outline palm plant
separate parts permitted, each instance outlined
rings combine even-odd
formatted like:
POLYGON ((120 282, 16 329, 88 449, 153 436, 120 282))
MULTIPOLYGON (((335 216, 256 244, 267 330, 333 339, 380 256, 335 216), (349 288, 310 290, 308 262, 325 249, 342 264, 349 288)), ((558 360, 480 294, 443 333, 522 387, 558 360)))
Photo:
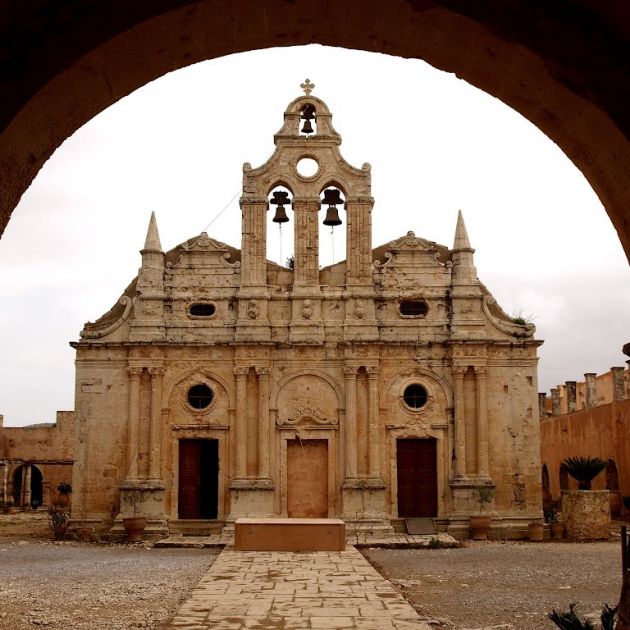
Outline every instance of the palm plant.
POLYGON ((569 457, 562 461, 561 465, 567 472, 567 473, 577 481, 579 490, 590 490, 592 481, 599 473, 607 467, 607 463, 596 457, 569 457))
MULTIPOLYGON (((589 620, 583 620, 578 617, 575 610, 577 604, 574 602, 569 604, 569 611, 563 612, 559 612, 554 610, 546 616, 561 630, 596 630, 596 626, 589 620)), ((604 604, 600 617, 601 625, 601 630, 613 630, 616 616, 617 608, 611 608, 608 604, 604 604)))

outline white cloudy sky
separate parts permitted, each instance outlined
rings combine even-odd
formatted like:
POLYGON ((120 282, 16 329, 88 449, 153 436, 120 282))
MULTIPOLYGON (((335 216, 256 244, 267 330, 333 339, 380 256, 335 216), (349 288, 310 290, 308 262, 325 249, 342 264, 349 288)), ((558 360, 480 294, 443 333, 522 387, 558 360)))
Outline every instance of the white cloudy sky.
MULTIPOLYGON (((243 161, 260 166, 273 152, 273 134, 279 130, 286 105, 301 93, 298 85, 308 76, 316 85, 314 94, 325 100, 333 112, 333 124, 343 138, 342 153, 349 162, 360 167, 364 161, 372 163, 374 247, 412 230, 423 237, 451 246, 458 208, 464 212, 479 275, 508 313, 531 315, 545 344, 540 349, 539 390, 623 363, 622 344, 630 340, 630 269, 609 219, 583 176, 551 141, 515 111, 450 74, 439 72, 422 62, 354 51, 313 46, 240 54, 192 66, 151 83, 100 114, 69 138, 47 163, 18 206, 0 242, 0 410, 7 426, 54 420, 55 410, 74 408, 74 352, 67 343, 78 338, 83 322, 95 319, 110 308, 137 271, 150 212, 155 210, 165 250, 202 231, 233 200, 207 231, 217 239, 240 247, 239 194, 243 161)), ((324 236, 324 262, 330 262, 329 236, 324 236)), ((340 259, 342 232, 338 231, 334 254, 340 259)), ((285 228, 283 257, 289 254, 291 245, 285 228)), ((270 243, 270 258, 278 258, 278 243, 270 243)))

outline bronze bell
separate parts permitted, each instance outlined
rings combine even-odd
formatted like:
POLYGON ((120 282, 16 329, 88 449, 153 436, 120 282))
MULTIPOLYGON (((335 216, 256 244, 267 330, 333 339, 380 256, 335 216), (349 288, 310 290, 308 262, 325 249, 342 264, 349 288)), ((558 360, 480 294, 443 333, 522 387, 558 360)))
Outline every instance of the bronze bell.
POLYGON ((301 131, 306 134, 310 134, 314 132, 313 127, 311 121, 315 119, 315 107, 310 104, 306 104, 302 110, 301 117, 305 122, 302 127, 301 131))
POLYGON ((275 215, 272 221, 276 223, 280 224, 290 221, 285 211, 284 204, 289 204, 288 193, 284 191, 275 191, 272 196, 271 203, 277 205, 275 215))
POLYGON ((335 205, 344 203, 342 198, 341 198, 339 190, 332 188, 324 191, 324 198, 323 203, 329 205, 323 224, 329 226, 333 226, 341 225, 342 223, 335 205))
POLYGON ((335 226, 343 224, 339 217, 337 208, 334 206, 330 206, 327 211, 326 216, 323 222, 324 225, 331 226, 335 226))

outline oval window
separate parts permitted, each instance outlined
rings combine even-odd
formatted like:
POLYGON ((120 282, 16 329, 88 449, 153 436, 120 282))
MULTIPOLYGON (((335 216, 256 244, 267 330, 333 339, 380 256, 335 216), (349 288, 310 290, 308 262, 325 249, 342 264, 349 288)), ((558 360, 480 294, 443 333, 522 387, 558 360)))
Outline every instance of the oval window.
POLYGON ((191 387, 188 393, 188 403, 195 409, 204 409, 208 407, 212 401, 214 396, 212 389, 205 384, 199 384, 191 387))
POLYGON ((428 311, 428 304, 423 300, 404 300, 400 302, 399 308, 401 315, 415 317, 421 317, 426 315, 428 311))
POLYGON ((416 383, 417 384, 412 384, 406 387, 403 394, 403 400, 407 406, 413 409, 420 409, 427 403, 428 397, 428 393, 425 387, 416 383))
POLYGON ((211 303, 196 303, 189 306, 189 311, 190 315, 194 316, 203 317, 211 317, 215 312, 215 305, 211 303))

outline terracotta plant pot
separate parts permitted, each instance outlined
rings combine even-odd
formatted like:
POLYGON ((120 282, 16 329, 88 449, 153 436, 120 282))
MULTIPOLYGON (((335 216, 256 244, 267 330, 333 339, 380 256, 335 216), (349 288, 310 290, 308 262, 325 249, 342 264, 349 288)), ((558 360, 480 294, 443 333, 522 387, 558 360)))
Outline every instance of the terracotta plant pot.
POLYGON ((528 523, 528 537, 530 541, 535 542, 542 542, 544 538, 544 524, 536 522, 528 523))
POLYGON ((67 508, 69 504, 69 495, 65 493, 59 493, 57 503, 58 501, 58 506, 62 508, 67 508))
POLYGON ((480 516, 470 516, 470 529, 473 540, 487 540, 491 524, 491 517, 479 515, 480 516))
POLYGON ((560 540, 564 538, 565 528, 564 523, 560 522, 554 522, 550 524, 551 535, 553 540, 560 540))
POLYGON ((143 540, 143 536, 147 520, 144 516, 123 518, 123 526, 126 532, 128 542, 138 542, 143 540))

